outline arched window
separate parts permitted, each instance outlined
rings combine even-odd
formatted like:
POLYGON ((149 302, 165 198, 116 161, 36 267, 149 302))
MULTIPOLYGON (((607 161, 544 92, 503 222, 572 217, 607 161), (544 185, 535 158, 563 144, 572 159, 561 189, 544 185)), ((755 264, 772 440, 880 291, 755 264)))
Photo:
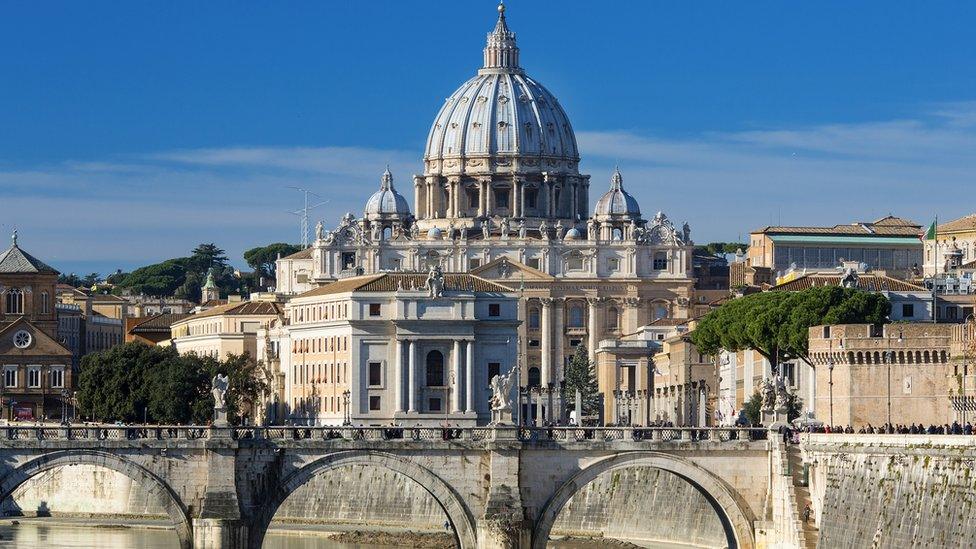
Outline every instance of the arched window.
POLYGON ((49 295, 47 291, 43 291, 41 294, 41 314, 48 314, 50 311, 50 302, 49 295))
POLYGON ((528 371, 528 385, 531 387, 536 387, 540 386, 541 382, 541 375, 540 368, 536 367, 531 367, 528 371))
POLYGON ((623 230, 620 228, 614 228, 612 232, 612 239, 615 240, 620 241, 618 240, 623 240, 623 230))
POLYGON ((668 261, 666 252, 656 252, 653 257, 653 270, 668 270, 668 261))
POLYGON ((528 327, 531 329, 540 329, 540 312, 538 308, 533 308, 529 310, 528 317, 528 327))
POLYGON ((574 305, 570 308, 569 315, 568 327, 580 328, 584 327, 584 314, 583 307, 579 305, 574 305))
POLYGON ((384 227, 382 230, 382 240, 387 241, 391 239, 392 235, 392 228, 390 227, 384 227))
POLYGON ((668 306, 662 303, 657 303, 652 305, 652 321, 659 320, 659 319, 668 318, 669 315, 668 306))
POLYGON ((619 331, 619 314, 618 310, 614 307, 610 307, 607 312, 607 324, 606 329, 609 331, 619 331))
POLYGON ((7 291, 6 300, 6 306, 5 310, 6 314, 17 315, 22 315, 24 308, 24 293, 18 288, 11 288, 7 291))
POLYGON ((444 356, 440 351, 435 350, 428 352, 426 359, 426 385, 430 387, 437 387, 444 386, 444 356))

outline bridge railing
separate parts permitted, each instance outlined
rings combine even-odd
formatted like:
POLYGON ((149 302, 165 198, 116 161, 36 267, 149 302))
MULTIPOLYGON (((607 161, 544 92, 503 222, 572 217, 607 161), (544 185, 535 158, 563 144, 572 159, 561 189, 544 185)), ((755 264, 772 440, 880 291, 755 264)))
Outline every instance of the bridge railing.
POLYGON ((209 438, 211 433, 209 428, 205 426, 73 426, 0 426, 0 440, 138 440, 142 439, 155 440, 170 440, 174 439, 191 440, 209 438))
MULTIPOLYGON (((0 441, 5 440, 197 440, 217 437, 244 440, 298 441, 309 440, 338 440, 372 442, 402 441, 425 442, 452 441, 471 441, 475 442, 495 440, 504 429, 489 427, 423 427, 327 426, 323 427, 281 426, 250 427, 164 426, 0 426, 0 441)), ((641 442, 717 442, 766 440, 766 429, 719 427, 700 428, 690 427, 522 427, 514 431, 519 441, 531 442, 591 442, 610 443, 620 441, 641 442)))

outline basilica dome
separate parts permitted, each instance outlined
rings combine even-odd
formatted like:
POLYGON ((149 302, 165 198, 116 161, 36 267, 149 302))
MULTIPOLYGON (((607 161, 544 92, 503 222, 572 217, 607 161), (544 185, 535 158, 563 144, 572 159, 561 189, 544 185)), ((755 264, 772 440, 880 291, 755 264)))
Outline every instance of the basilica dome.
POLYGON ((430 130, 425 151, 425 165, 428 173, 492 173, 498 171, 578 173, 578 152, 576 139, 570 121, 554 95, 538 82, 528 76, 519 65, 519 53, 515 33, 509 30, 505 19, 504 6, 500 4, 498 20, 494 29, 488 36, 483 65, 478 74, 463 84, 449 96, 437 115, 430 130))
POLYGON ((624 190, 622 182, 622 176, 619 170, 615 168, 611 181, 610 189, 597 201, 594 213, 594 217, 614 217, 625 216, 633 218, 640 218, 640 210, 638 202, 628 193, 624 190))
POLYGON ((364 218, 371 220, 376 220, 394 218, 405 218, 411 215, 407 200, 394 189, 391 171, 387 168, 382 176, 380 189, 367 200, 364 211, 364 218))

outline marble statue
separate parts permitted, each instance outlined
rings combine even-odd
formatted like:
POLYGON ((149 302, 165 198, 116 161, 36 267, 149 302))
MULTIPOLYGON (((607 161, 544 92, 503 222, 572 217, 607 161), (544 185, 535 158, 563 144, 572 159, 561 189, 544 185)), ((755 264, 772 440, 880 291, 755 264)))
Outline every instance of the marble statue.
POLYGON ((764 411, 771 412, 774 408, 776 399, 774 386, 769 379, 765 379, 761 382, 760 389, 762 396, 762 404, 761 409, 764 411))
POLYGON ((315 236, 317 240, 324 240, 324 225, 321 220, 316 223, 315 229, 315 236))
POLYGON ((508 374, 504 376, 500 374, 493 377, 490 383, 492 391, 491 402, 491 410, 497 412, 506 412, 511 410, 510 394, 514 381, 515 371, 513 368, 508 374))
POLYGON ((557 240, 563 240, 565 233, 565 228, 562 223, 562 220, 557 220, 555 227, 555 235, 557 240))
POLYGON ((491 230, 491 222, 490 218, 486 218, 482 223, 481 226, 483 237, 483 239, 487 240, 490 238, 491 230))
POLYGON ((428 292, 428 296, 431 298, 439 298, 443 296, 444 280, 444 275, 439 265, 433 265, 431 268, 426 281, 426 285, 428 292))
POLYGON ((518 234, 520 239, 525 239, 527 235, 527 229, 524 220, 519 221, 518 230, 518 234))
POLYGON ((229 379, 227 375, 221 374, 217 374, 212 380, 212 393, 214 400, 214 408, 218 410, 224 410, 226 407, 225 397, 229 386, 229 379))
POLYGON ((538 228, 540 236, 543 240, 549 240, 549 227, 544 218, 540 223, 538 228))
POLYGON ((510 223, 507 217, 501 219, 500 226, 501 236, 503 239, 507 239, 509 235, 510 227, 510 223))

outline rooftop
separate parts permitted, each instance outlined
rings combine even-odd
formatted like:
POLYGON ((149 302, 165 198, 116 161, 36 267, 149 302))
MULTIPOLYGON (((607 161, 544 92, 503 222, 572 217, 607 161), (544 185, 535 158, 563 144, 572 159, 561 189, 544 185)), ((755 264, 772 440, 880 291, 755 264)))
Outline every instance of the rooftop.
MULTIPOLYGON (((428 275, 424 273, 382 273, 343 279, 309 291, 297 296, 299 298, 338 294, 352 292, 392 292, 400 290, 422 290, 426 288, 426 280, 428 275)), ((451 292, 474 292, 505 293, 514 292, 511 288, 494 283, 474 275, 463 273, 446 273, 444 277, 444 291, 451 292)))
MULTIPOLYGON (((924 287, 895 278, 884 275, 869 273, 858 274, 858 288, 872 292, 881 292, 885 291, 898 292, 929 292, 924 287)), ((771 287, 769 291, 799 291, 814 287, 827 286, 841 286, 842 274, 815 273, 800 276, 790 281, 771 287)))
POLYGON ((864 236, 871 237, 904 236, 917 237, 921 235, 922 229, 921 225, 909 220, 893 216, 887 216, 871 222, 858 222, 830 227, 778 226, 768 226, 753 232, 770 235, 777 234, 843 236, 864 236))
POLYGON ((972 231, 976 232, 976 213, 975 213, 938 225, 937 232, 965 232, 972 231))
POLYGON ((17 231, 13 232, 11 246, 5 251, 0 254, 0 274, 29 274, 34 273, 51 274, 58 275, 58 271, 39 260, 20 248, 17 243, 17 231))

